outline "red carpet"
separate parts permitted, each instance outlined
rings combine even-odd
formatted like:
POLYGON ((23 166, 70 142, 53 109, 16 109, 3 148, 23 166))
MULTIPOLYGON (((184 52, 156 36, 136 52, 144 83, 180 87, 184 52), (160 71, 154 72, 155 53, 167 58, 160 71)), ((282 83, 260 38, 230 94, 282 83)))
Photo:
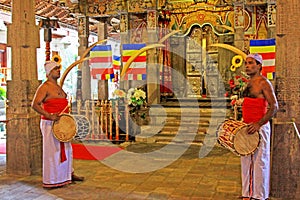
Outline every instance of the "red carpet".
MULTIPOLYGON (((122 148, 110 146, 96 146, 80 144, 72 144, 73 150, 73 157, 74 159, 91 160, 102 160, 109 156, 122 150, 122 148)), ((6 145, 5 141, 3 144, 1 141, 0 146, 0 154, 6 154, 6 145)))
POLYGON ((81 144, 72 144, 73 150, 73 157, 74 159, 91 160, 102 160, 109 156, 122 150, 122 148, 110 146, 97 146, 81 144))
POLYGON ((2 143, 0 143, 0 154, 6 154, 6 143, 4 142, 2 143))

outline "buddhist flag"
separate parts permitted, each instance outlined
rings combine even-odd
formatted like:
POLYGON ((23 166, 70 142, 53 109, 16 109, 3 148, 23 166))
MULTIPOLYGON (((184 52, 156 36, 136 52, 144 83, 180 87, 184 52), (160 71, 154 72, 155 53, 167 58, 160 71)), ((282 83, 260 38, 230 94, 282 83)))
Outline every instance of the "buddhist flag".
POLYGON ((102 80, 106 80, 114 78, 114 74, 112 64, 112 52, 111 45, 98 45, 94 47, 93 47, 90 52, 90 58, 91 56, 90 62, 91 74, 94 80, 95 79, 102 80))
POLYGON ((275 67, 276 43, 275 39, 267 39, 263 40, 250 40, 250 53, 257 53, 261 55, 262 55, 263 61, 262 66, 262 75, 263 75, 269 79, 272 80, 275 78, 275 67))
POLYGON ((120 70, 121 62, 121 56, 113 55, 113 69, 116 70, 120 70))
POLYGON ((111 80, 114 82, 118 82, 120 73, 121 61, 121 56, 119 55, 113 55, 113 67, 114 75, 114 79, 111 80))
MULTIPOLYGON (((124 76, 124 80, 146 80, 146 51, 145 51, 135 58, 135 59, 131 64, 128 69, 125 75, 124 76)), ((122 57, 123 65, 124 67, 126 63, 130 57, 136 53, 136 51, 146 46, 146 44, 123 44, 122 49, 122 57)))

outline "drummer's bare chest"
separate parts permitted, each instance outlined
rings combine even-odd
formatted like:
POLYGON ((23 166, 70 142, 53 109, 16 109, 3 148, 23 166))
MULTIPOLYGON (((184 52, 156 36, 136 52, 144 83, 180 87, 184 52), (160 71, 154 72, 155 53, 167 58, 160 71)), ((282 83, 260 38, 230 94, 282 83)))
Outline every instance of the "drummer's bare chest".
POLYGON ((66 98, 66 94, 62 89, 61 87, 57 85, 58 86, 54 85, 49 85, 48 92, 47 91, 48 95, 47 94, 48 98, 66 98))
POLYGON ((258 98, 262 98, 263 96, 262 89, 261 85, 259 81, 249 81, 246 88, 245 89, 243 93, 243 97, 258 98))

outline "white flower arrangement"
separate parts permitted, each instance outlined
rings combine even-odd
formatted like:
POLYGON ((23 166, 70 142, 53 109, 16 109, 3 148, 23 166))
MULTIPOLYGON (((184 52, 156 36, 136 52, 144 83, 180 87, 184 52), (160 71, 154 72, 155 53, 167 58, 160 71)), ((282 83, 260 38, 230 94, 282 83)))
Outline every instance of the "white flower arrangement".
POLYGON ((115 90, 113 94, 119 98, 125 98, 126 96, 127 104, 129 106, 130 110, 129 109, 130 114, 133 114, 142 107, 147 107, 146 97, 146 93, 142 89, 134 88, 130 88, 127 92, 127 93, 124 91, 119 89, 115 90))

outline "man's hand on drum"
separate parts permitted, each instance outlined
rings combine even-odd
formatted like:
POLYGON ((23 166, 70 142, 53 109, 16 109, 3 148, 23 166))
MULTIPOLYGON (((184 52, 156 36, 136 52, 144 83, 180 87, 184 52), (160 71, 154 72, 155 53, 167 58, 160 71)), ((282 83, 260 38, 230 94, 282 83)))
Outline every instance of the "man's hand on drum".
POLYGON ((248 124, 248 134, 253 134, 257 131, 259 131, 260 127, 259 123, 252 123, 248 124))
POLYGON ((58 113, 51 113, 50 112, 49 117, 46 117, 53 121, 55 121, 59 120, 60 116, 58 113))

